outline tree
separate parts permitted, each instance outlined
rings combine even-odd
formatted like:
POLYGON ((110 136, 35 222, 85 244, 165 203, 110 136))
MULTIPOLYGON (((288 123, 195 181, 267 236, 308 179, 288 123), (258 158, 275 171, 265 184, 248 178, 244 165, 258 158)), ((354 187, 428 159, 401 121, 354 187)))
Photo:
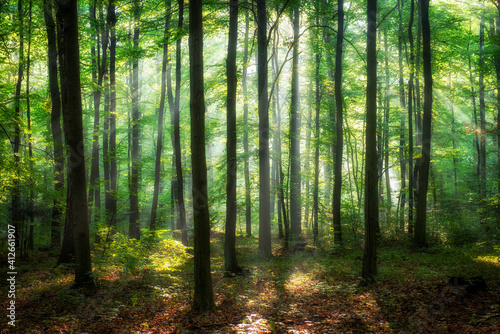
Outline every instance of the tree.
POLYGON ((175 95, 175 99, 173 96, 171 80, 171 67, 167 67, 167 90, 171 120, 173 126, 172 141, 174 152, 173 163, 175 167, 175 173, 176 177, 174 182, 173 182, 172 193, 175 198, 179 214, 177 229, 181 231, 181 241, 186 247, 188 244, 188 240, 186 218, 184 199, 184 183, 182 167, 182 158, 180 142, 180 104, 181 74, 181 50, 182 52, 181 33, 183 28, 184 2, 183 0, 178 0, 179 10, 178 27, 176 47, 176 72, 175 95))
POLYGON ((57 57, 57 45, 56 28, 52 13, 52 1, 48 0, 44 0, 44 17, 46 26, 47 40, 47 53, 49 86, 51 101, 51 131, 53 140, 54 164, 54 188, 55 192, 52 205, 51 222, 51 248, 57 250, 61 244, 61 222, 63 213, 64 165, 64 155, 61 125, 61 100, 58 80, 57 57))
POLYGON ((342 243, 341 220, 341 207, 342 185, 342 172, 343 150, 343 107, 342 80, 343 50, 344 28, 344 4, 343 0, 338 0, 338 23, 336 49, 335 72, 335 94, 336 116, 336 136, 335 149, 334 176, 333 205, 333 217, 334 241, 337 245, 342 243))
POLYGON ((109 70, 109 137, 108 152, 109 174, 109 187, 108 206, 107 206, 109 217, 108 219, 109 225, 112 229, 116 229, 117 225, 117 171, 116 138, 116 63, 116 9, 115 0, 109 0, 107 19, 110 31, 110 44, 109 49, 110 53, 109 70))
POLYGON ((257 0, 257 22, 258 26, 257 30, 258 46, 258 102, 259 124, 259 251, 266 257, 272 257, 271 240, 270 211, 270 173, 269 150, 269 125, 268 102, 268 78, 267 55, 267 47, 268 43, 267 36, 267 23, 266 0, 257 0))
MULTIPOLYGON (((400 202, 400 227, 402 231, 404 231, 405 221, 406 190, 406 167, 405 136, 405 114, 406 104, 403 71, 403 30, 402 23, 403 25, 402 13, 403 9, 402 0, 398 0, 399 23, 398 36, 398 52, 399 86, 399 92, 401 113, 400 124, 400 138, 399 153, 401 186, 399 202, 400 202)), ((411 235, 413 226, 409 224, 408 231, 411 235)))
POLYGON ((237 73, 236 64, 237 41, 238 29, 238 0, 231 0, 229 5, 230 9, 229 35, 228 42, 228 53, 226 62, 227 82, 227 142, 226 146, 227 154, 227 181, 226 192, 227 196, 226 203, 226 221, 225 228, 224 249, 225 269, 226 273, 239 273, 242 271, 237 262, 235 243, 236 224, 237 214, 237 157, 236 153, 237 143, 236 114, 237 73))
POLYGON ((141 173, 140 152, 140 122, 139 99, 139 36, 140 30, 139 26, 141 10, 139 0, 134 0, 133 5, 133 19, 134 23, 133 36, 133 46, 134 52, 132 60, 132 80, 131 84, 132 112, 132 143, 131 154, 132 168, 130 188, 130 204, 129 237, 139 239, 140 235, 139 210, 139 202, 138 198, 140 173, 141 173))
POLYGON ((166 0, 165 3, 165 11, 166 15, 164 33, 163 51, 161 73, 161 81, 160 104, 158 110, 158 134, 156 147, 155 164, 154 185, 150 224, 150 230, 156 230, 157 213, 160 183, 161 160, 163 141, 163 124, 166 93, 166 81, 167 69, 169 57, 168 53, 169 41, 169 34, 171 14, 171 1, 166 0))
POLYGON ((249 111, 247 79, 249 55, 248 54, 249 28, 249 18, 248 9, 245 12, 245 27, 244 48, 244 52, 242 76, 243 103, 244 119, 243 141, 244 153, 244 168, 245 190, 245 218, 246 232, 247 236, 252 236, 251 208, 251 197, 250 174, 249 152, 248 123, 248 115, 249 111))
POLYGON ((378 196, 377 140, 376 139, 377 115, 377 68, 376 45, 376 28, 377 0, 367 0, 367 7, 367 75, 366 98, 366 147, 365 170, 365 195, 364 204, 365 208, 364 219, 365 232, 364 253, 362 271, 362 277, 365 284, 371 284, 377 275, 377 251, 376 247, 377 235, 376 229, 379 217, 378 196))
POLYGON ((479 159, 478 163, 479 169, 479 194, 482 200, 486 200, 486 137, 485 124, 486 126, 485 111, 486 107, 485 102, 485 85, 484 81, 485 67, 485 17, 484 1, 481 6, 482 10, 481 11, 479 43, 479 115, 479 124, 480 128, 479 147, 479 159))
POLYGON ((299 63, 299 4, 298 0, 292 10, 293 38, 293 51, 291 81, 290 123, 290 214, 291 238, 295 243, 301 236, 302 231, 301 224, 301 212, 302 208, 301 199, 300 148, 300 140, 301 118, 300 108, 298 67, 299 63))
POLYGON ((93 280, 90 250, 88 209, 87 196, 83 139, 83 129, 80 72, 80 61, 78 35, 78 17, 76 0, 69 0, 64 2, 56 2, 56 11, 58 18, 62 24, 63 42, 59 51, 64 61, 61 68, 61 74, 62 82, 61 89, 65 91, 67 104, 64 110, 65 139, 70 153, 68 160, 68 192, 67 205, 69 214, 67 218, 73 228, 75 251, 75 282, 74 287, 95 288, 94 278, 93 280))
POLYGON ((414 8, 415 5, 414 0, 411 0, 410 15, 410 19, 408 29, 408 36, 410 44, 410 75, 408 85, 408 158, 409 188, 408 195, 409 201, 408 210, 408 225, 413 226, 414 193, 413 186, 413 142, 413 101, 414 81, 414 62, 415 54, 413 36, 413 30, 414 8))
POLYGON ((431 63, 431 37, 429 17, 429 0, 421 0, 422 24, 423 64, 424 86, 424 100, 422 126, 423 127, 422 140, 422 154, 420 160, 420 166, 418 176, 418 194, 416 212, 415 235, 415 244, 419 247, 424 247, 427 245, 426 240, 426 213, 427 201, 428 179, 430 162, 431 138, 431 130, 433 89, 432 87, 433 83, 431 63))
POLYGON ((89 218, 91 221, 92 213, 92 206, 95 206, 98 212, 100 208, 100 190, 99 155, 99 139, 100 117, 100 107, 101 93, 100 86, 102 83, 102 77, 100 74, 100 55, 96 53, 96 45, 99 53, 99 33, 96 15, 96 0, 91 0, 89 7, 89 17, 92 31, 91 36, 92 43, 91 47, 92 67, 92 81, 95 86, 93 90, 94 118, 94 124, 92 138, 92 155, 90 172, 89 191, 88 199, 89 207, 89 218))
POLYGON ((15 226, 16 246, 20 246, 21 235, 20 233, 23 221, 21 209, 21 203, 20 166, 21 127, 22 122, 21 115, 21 110, 20 106, 21 102, 21 91, 24 72, 24 38, 23 15, 23 0, 18 0, 18 9, 19 39, 19 56, 17 78, 15 89, 14 104, 14 125, 15 129, 14 131, 13 152, 15 173, 13 182, 12 193, 12 224, 15 226))
POLYGON ((194 243, 194 298, 192 306, 192 311, 207 311, 215 309, 210 264, 210 223, 207 186, 207 171, 205 145, 205 100, 203 70, 203 33, 202 0, 190 0, 189 5, 189 15, 190 19, 189 32, 190 87, 191 140, 191 154, 193 187, 192 191, 193 199, 194 243))

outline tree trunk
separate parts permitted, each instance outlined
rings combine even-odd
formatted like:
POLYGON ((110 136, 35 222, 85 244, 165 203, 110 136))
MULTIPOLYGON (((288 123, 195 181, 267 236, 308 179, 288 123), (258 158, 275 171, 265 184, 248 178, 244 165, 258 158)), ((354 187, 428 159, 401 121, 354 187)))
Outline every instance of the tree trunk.
MULTIPOLYGON (((403 71, 403 42, 402 13, 403 9, 402 0, 398 0, 399 12, 399 23, 398 46, 399 83, 399 92, 401 112, 400 129, 400 144, 399 151, 401 188, 400 193, 400 227, 402 231, 404 231, 405 225, 405 215, 406 193, 406 169, 405 138, 405 115, 404 111, 406 108, 404 84, 403 71)), ((408 231, 411 235, 413 226, 409 225, 408 227, 408 231)))
POLYGON ((377 275, 377 252, 376 245, 377 237, 376 228, 379 217, 378 198, 377 151, 377 140, 376 136, 377 122, 377 68, 376 45, 376 28, 377 0, 367 0, 367 62, 366 115, 366 126, 365 191, 365 211, 364 216, 365 232, 364 253, 362 271, 363 282, 366 284, 372 283, 377 275))
POLYGON ((137 53, 139 52, 139 38, 140 4, 138 0, 134 0, 133 5, 133 17, 134 22, 133 43, 133 48, 135 51, 132 62, 132 83, 131 87, 132 109, 132 143, 131 158, 132 166, 131 173, 130 196, 129 236, 131 238, 140 239, 139 208, 139 202, 138 198, 140 173, 140 149, 139 145, 140 135, 140 123, 139 100, 139 57, 137 53))
POLYGON ((91 37, 92 43, 91 47, 92 75, 92 81, 94 85, 93 92, 94 118, 94 122, 92 138, 92 152, 91 165, 88 196, 89 210, 89 220, 92 221, 92 207, 95 206, 97 215, 96 221, 98 221, 98 212, 100 208, 100 196, 99 163, 99 144, 100 110, 100 103, 101 93, 100 86, 102 83, 102 77, 100 77, 100 63, 98 26, 96 16, 96 0, 90 0, 89 11, 89 17, 92 30, 91 37), (96 45, 98 46, 96 55, 96 45))
POLYGON ((109 225, 112 229, 116 229, 117 225, 117 172, 116 141, 116 117, 117 113, 116 106, 116 25, 115 0, 110 0, 108 10, 108 20, 110 28, 110 45, 109 82, 110 86, 109 97, 109 152, 109 178, 110 182, 109 187, 109 212, 110 216, 109 221, 109 225))
POLYGON ((342 174, 343 146, 343 97, 342 93, 343 57, 344 19, 344 0, 338 0, 338 24, 336 50, 335 73, 335 93, 336 115, 336 132, 334 172, 333 208, 333 217, 334 239, 334 244, 342 244, 341 217, 342 174))
POLYGON ((44 17, 46 26, 48 51, 47 50, 49 86, 52 106, 51 111, 51 129, 53 140, 54 162, 54 188, 55 192, 52 206, 51 223, 51 248, 54 250, 59 250, 61 243, 61 225, 63 212, 64 166, 64 155, 62 134, 61 125, 61 102, 58 79, 57 58, 57 45, 56 28, 52 13, 52 2, 49 0, 44 0, 44 17))
POLYGON ((14 101, 14 124, 15 128, 14 133, 14 141, 13 146, 15 173, 16 177, 13 179, 12 194, 12 223, 15 227, 15 233, 16 247, 20 249, 22 234, 23 215, 21 209, 21 196, 20 173, 20 159, 21 131, 22 118, 21 120, 21 91, 24 72, 24 41, 23 12, 23 0, 18 0, 18 13, 19 35, 19 55, 18 70, 14 101))
MULTIPOLYGON (((273 139, 273 154, 272 158, 273 162, 273 167, 271 177, 273 181, 273 199, 275 193, 278 199, 277 203, 278 225, 278 237, 281 239, 285 238, 285 249, 288 245, 288 237, 289 231, 285 231, 283 217, 286 216, 286 212, 283 212, 284 204, 283 184, 280 172, 282 162, 281 139, 281 118, 280 95, 279 70, 279 59, 278 38, 279 22, 277 22, 276 27, 273 31, 273 55, 271 59, 272 71, 272 75, 274 79, 274 86, 275 92, 272 96, 273 106, 273 124, 275 128, 273 139)), ((279 10, 277 7, 277 13, 279 10)))
POLYGON ((301 222, 301 215, 302 205, 301 200, 300 147, 300 139, 301 117, 300 109, 298 68, 299 46, 299 5, 298 1, 292 11, 292 21, 294 36, 291 81, 290 123, 290 213, 291 237, 294 243, 300 239, 302 231, 301 222))
POLYGON ((67 106, 63 109, 66 142, 70 153, 68 160, 68 181, 67 220, 73 227, 73 231, 75 250, 75 287, 95 288, 95 284, 93 278, 90 252, 89 229, 85 167, 85 162, 82 113, 79 54, 77 0, 70 0, 64 3, 56 3, 56 10, 58 18, 62 24, 63 32, 63 42, 59 51, 64 61, 61 68, 62 88, 65 92, 67 106))
POLYGON ((209 311, 215 309, 210 264, 210 223, 207 188, 207 171, 205 145, 205 104, 203 70, 203 37, 202 14, 202 0, 190 0, 189 5, 189 15, 190 19, 189 32, 190 85, 191 136, 191 151, 193 186, 192 190, 193 198, 194 244, 194 279, 195 287, 192 311, 209 311))
MULTIPOLYGON (((497 108, 497 168, 498 183, 497 188, 497 198, 500 198, 500 50, 500 38, 497 37, 500 36, 500 1, 497 0, 496 5, 497 9, 496 26, 496 31, 495 31, 497 38, 495 42, 496 43, 497 51, 494 56, 494 61, 496 73, 497 85, 497 98, 496 102, 497 108)), ((500 217, 500 200, 497 204, 497 213, 500 217)))
POLYGON ((248 133, 249 129, 248 120, 249 107, 248 102, 247 77, 247 71, 249 59, 248 49, 249 33, 249 11, 245 9, 245 28, 244 53, 242 75, 243 102, 244 118, 243 142, 244 156, 244 168, 245 190, 245 214, 246 236, 252 236, 251 208, 251 186, 250 182, 249 145, 248 133))
POLYGON ((180 137, 180 104, 181 74, 181 41, 180 34, 183 27, 184 5, 184 0, 179 0, 179 11, 178 30, 179 36, 177 40, 176 51, 176 83, 175 92, 174 115, 174 147, 177 182, 177 191, 176 198, 179 214, 177 229, 181 230, 181 241, 186 247, 188 244, 187 226, 184 199, 184 184, 182 168, 182 159, 180 137))
POLYGON ((266 0, 257 0, 258 46, 258 103, 259 125, 259 227, 259 251, 266 257, 272 257, 271 240, 270 211, 270 174, 269 151, 269 125, 268 102, 268 78, 267 55, 267 23, 266 0))
POLYGON ((414 207, 413 180, 413 114, 413 92, 414 88, 413 84, 414 76, 414 59, 415 53, 414 49, 413 32, 414 4, 414 0, 411 0, 410 15, 410 20, 408 28, 408 36, 410 44, 410 76, 408 86, 408 154, 409 160, 408 158, 409 187, 408 196, 409 200, 408 207, 408 226, 413 226, 413 211, 414 207))
POLYGON ((386 205, 386 220, 389 227, 391 223, 392 197, 391 196, 390 173, 389 156, 389 127, 390 105, 390 97, 389 93, 390 85, 389 58, 388 44, 387 37, 387 30, 384 30, 385 65, 385 69, 384 110, 383 132, 384 158, 384 166, 386 193, 387 202, 386 205))
POLYGON ((158 135, 157 139, 155 163, 154 185, 152 205, 150 221, 150 230, 155 230, 157 226, 157 217, 158 201, 160 189, 161 158, 163 142, 163 131, 164 115, 166 92, 166 78, 168 62, 169 58, 168 54, 169 40, 169 34, 171 14, 171 1, 167 0, 165 3, 165 11, 166 15, 164 33, 163 54, 162 63, 161 80, 160 103, 158 111, 158 135))
POLYGON ((60 81, 61 93, 61 103, 63 119, 63 130, 65 142, 67 175, 66 200, 65 220, 62 244, 59 257, 56 266, 60 264, 69 264, 74 263, 75 250, 74 235, 74 227, 70 218, 74 215, 72 212, 73 208, 68 205, 70 198, 70 193, 71 189, 69 184, 70 180, 69 172, 69 166, 71 165, 74 154, 69 147, 69 144, 67 139, 68 133, 68 119, 64 116, 69 113, 68 108, 69 104, 68 99, 69 99, 67 90, 68 82, 66 76, 62 74, 65 64, 64 47, 64 38, 63 34, 64 30, 64 23, 61 15, 57 15, 57 6, 56 9, 57 37, 57 45, 59 66, 61 69, 60 81))
POLYGON ((227 78, 227 143, 226 147, 227 151, 227 183, 226 192, 227 196, 226 205, 226 217, 224 247, 225 272, 231 274, 243 272, 237 261, 235 244, 236 232, 237 208, 237 143, 236 110, 237 76, 236 60, 237 48, 238 24, 238 0, 230 0, 230 13, 228 47, 228 51, 226 64, 227 78))
MULTIPOLYGON (((319 240, 319 176, 320 172, 319 167, 320 141, 320 122, 321 100, 320 83, 321 79, 320 76, 320 62, 321 58, 320 51, 321 50, 319 40, 317 43, 317 48, 315 56, 315 120, 314 143, 315 150, 314 159, 314 174, 313 197, 313 231, 314 243, 317 244, 319 240)), ((316 25, 319 25, 319 2, 316 2, 316 25)))
MULTIPOLYGON (((26 113, 27 117, 28 139, 28 147, 29 165, 30 175, 33 175, 33 153, 31 129, 31 116, 30 93, 30 69, 31 43, 32 35, 31 37, 32 23, 32 0, 30 0, 29 4, 28 23, 28 47, 27 51, 26 74, 26 113)), ((29 226, 28 243, 28 250, 33 250, 34 248, 34 186, 30 186, 29 198, 28 217, 29 226)), ((32 176, 30 176, 29 184, 33 184, 32 176)))
POLYGON ((484 3, 482 3, 481 19, 480 24, 480 42, 479 46, 480 50, 479 59, 479 113, 480 137, 479 143, 480 147, 479 154, 479 193, 482 201, 486 199, 486 148, 485 119, 485 86, 484 82, 485 64, 485 53, 484 49, 485 45, 485 22, 484 3))
POLYGON ((418 193, 416 214, 415 235, 415 244, 419 247, 426 247, 426 214, 427 200, 428 180, 430 160, 431 138, 432 101, 432 96, 433 92, 432 87, 431 53, 430 40, 429 5, 429 0, 421 0, 422 22, 423 52, 424 95, 424 103, 422 124, 423 128, 422 139, 422 155, 420 159, 420 165, 418 177, 418 193))

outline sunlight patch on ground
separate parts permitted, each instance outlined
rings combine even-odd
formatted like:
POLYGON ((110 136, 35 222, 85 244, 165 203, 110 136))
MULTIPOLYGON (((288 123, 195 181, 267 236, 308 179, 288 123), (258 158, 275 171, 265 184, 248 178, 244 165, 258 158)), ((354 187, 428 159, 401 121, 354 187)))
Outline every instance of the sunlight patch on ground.
POLYGON ((487 264, 489 264, 500 265, 500 258, 499 256, 491 255, 487 255, 485 256, 477 256, 475 260, 479 262, 483 262, 487 264))
POLYGON ((322 283, 315 279, 312 274, 296 271, 291 274, 285 285, 285 289, 286 289, 288 293, 292 294, 309 295, 320 292, 320 287, 322 283))

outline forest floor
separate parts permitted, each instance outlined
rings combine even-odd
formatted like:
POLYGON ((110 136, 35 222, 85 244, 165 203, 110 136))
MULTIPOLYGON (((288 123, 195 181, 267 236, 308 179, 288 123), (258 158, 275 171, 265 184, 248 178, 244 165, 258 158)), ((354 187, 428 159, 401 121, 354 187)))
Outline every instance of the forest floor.
MULTIPOLYGON (((286 252, 276 244, 273 258, 268 260, 255 256, 257 252, 257 239, 240 237, 237 241, 240 263, 247 270, 244 276, 224 277, 221 234, 216 234, 212 241, 212 263, 214 291, 217 308, 214 312, 196 313, 189 311, 193 292, 192 272, 192 260, 166 272, 151 270, 98 270, 98 290, 92 293, 70 289, 73 278, 72 269, 63 267, 52 269, 55 259, 41 253, 20 264, 16 285, 16 327, 8 326, 4 316, 0 325, 0 333, 369 333, 500 333, 500 248, 484 245, 456 248, 434 247, 420 252, 397 244, 379 246, 379 275, 376 283, 368 287, 359 286, 362 260, 362 249, 331 249, 308 246, 294 252, 286 252), (463 286, 452 286, 447 283, 453 275, 468 278, 482 276, 487 284, 487 291, 471 291, 463 286)), ((0 308, 6 309, 9 301, 3 300, 0 308)))

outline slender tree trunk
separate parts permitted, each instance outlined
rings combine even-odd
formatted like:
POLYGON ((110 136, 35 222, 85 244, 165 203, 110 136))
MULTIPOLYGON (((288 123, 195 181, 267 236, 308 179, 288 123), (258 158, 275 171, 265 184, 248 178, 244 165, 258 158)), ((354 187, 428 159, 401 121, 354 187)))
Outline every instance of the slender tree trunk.
POLYGON ((482 8, 480 26, 480 42, 479 46, 480 50, 479 59, 479 117, 480 135, 479 148, 480 146, 479 155, 479 193, 482 200, 486 199, 486 155, 485 114, 485 86, 484 82, 485 64, 485 54, 484 50, 485 44, 485 22, 484 3, 482 3, 482 8))
POLYGON ((139 190, 140 168, 140 149, 139 145, 140 135, 140 122, 139 99, 139 58, 137 53, 139 49, 139 36, 140 6, 141 6, 138 0, 134 0, 133 5, 134 26, 133 39, 133 48, 135 51, 132 62, 132 84, 131 88, 132 106, 132 143, 131 158, 132 166, 131 173, 130 196, 129 238, 140 239, 139 209, 139 199, 138 194, 139 190))
MULTIPOLYGON (((314 174, 313 197, 313 229, 314 243, 317 244, 319 240, 319 176, 320 172, 319 168, 320 140, 320 114, 321 108, 320 65, 321 56, 319 51, 321 50, 319 41, 317 41, 317 48, 315 56, 315 120, 314 143, 315 150, 314 159, 314 174)), ((319 1, 315 3, 316 5, 316 25, 319 25, 319 1)))
POLYGON ((344 18, 344 0, 338 0, 338 24, 336 50, 335 73, 335 92, 336 114, 336 138, 335 147, 334 178, 333 203, 333 217, 334 239, 334 243, 338 244, 342 244, 341 217, 342 176, 343 146, 343 93, 342 89, 343 61, 344 18))
POLYGON ((23 2, 22 0, 18 0, 18 13, 19 35, 19 56, 17 80, 16 84, 14 100, 14 141, 13 146, 15 173, 16 177, 13 179, 12 196, 12 223, 15 227, 16 247, 20 250, 22 234, 19 232, 22 230, 23 218, 21 210, 21 196, 20 173, 20 163, 21 127, 22 122, 21 117, 21 91, 24 72, 24 49, 23 2))
MULTIPOLYGON (((471 99, 473 110, 473 121, 475 126, 474 137, 474 144, 476 151, 477 162, 476 165, 476 177, 479 177, 479 171, 480 155, 479 136, 477 131, 478 127, 477 110, 476 96, 476 92, 474 88, 475 86, 475 81, 472 69, 472 65, 471 54, 469 50, 469 43, 467 47, 468 55, 468 62, 469 76, 471 91, 471 99)), ((472 35, 472 32, 469 33, 472 35)))
POLYGON ((100 192, 99 169, 99 138, 100 116, 99 110, 100 104, 100 92, 98 78, 100 64, 99 60, 100 57, 98 49, 96 55, 96 44, 99 48, 98 27, 96 13, 96 0, 89 0, 89 18, 91 26, 91 43, 92 81, 94 85, 93 92, 94 116, 94 121, 92 139, 92 153, 89 186, 88 194, 89 214, 89 220, 92 221, 92 207, 100 208, 100 192))
POLYGON ((63 42, 59 51, 64 61, 61 68, 62 88, 65 92, 67 106, 63 109, 64 113, 65 135, 70 155, 68 159, 68 194, 67 205, 68 221, 73 227, 73 231, 75 250, 75 287, 95 288, 94 278, 93 280, 90 250, 88 208, 85 170, 85 162, 82 113, 79 54, 77 0, 70 0, 63 3, 56 3, 56 11, 58 18, 62 24, 63 32, 63 42))
POLYGON ((226 147, 227 151, 227 185, 226 192, 227 196, 226 205, 226 216, 224 248, 225 272, 231 274, 243 272, 237 261, 235 244, 236 240, 237 200, 237 143, 236 110, 237 76, 236 60, 238 29, 238 0, 230 0, 230 16, 229 27, 228 50, 226 65, 227 77, 227 143, 226 147))
POLYGON ((169 34, 171 14, 171 1, 167 0, 165 3, 165 11, 166 15, 164 33, 163 54, 162 63, 161 82, 160 103, 158 111, 158 133, 156 149, 155 165, 154 186, 152 205, 150 221, 150 230, 155 230, 157 226, 157 217, 158 201, 160 189, 161 156, 163 144, 163 131, 164 115, 166 92, 166 78, 168 62, 169 58, 168 54, 169 40, 169 34))
MULTIPOLYGON (((497 179, 498 183, 497 188, 497 198, 500 198, 500 52, 498 52, 498 49, 500 49, 500 38, 498 38, 500 35, 500 1, 498 0, 495 4, 497 8, 496 27, 496 31, 495 31, 497 38, 495 42, 497 49, 497 52, 495 53, 494 60, 496 73, 497 85, 497 98, 496 102, 497 112, 497 148, 497 179)), ((500 217, 500 202, 497 202, 497 213, 500 217)))
POLYGON ((194 279, 195 287, 192 311, 209 311, 215 309, 210 264, 210 223, 207 188, 207 171, 205 145, 205 104, 203 70, 203 38, 202 15, 202 0, 190 0, 189 5, 189 16, 190 20, 189 31, 190 86, 191 134, 191 150, 193 185, 193 209, 194 231, 194 279))
POLYGON ((258 46, 258 103, 259 125, 259 199, 259 251, 266 257, 272 257, 271 240, 270 211, 270 183, 269 148, 269 125, 268 102, 268 79, 267 56, 267 23, 266 0, 257 0, 258 46))
POLYGON ((301 199, 300 150, 300 137, 301 119, 299 93, 298 63, 299 51, 298 49, 299 45, 299 6, 298 2, 292 11, 292 20, 294 35, 292 66, 291 83, 290 121, 290 211, 291 237, 293 241, 297 241, 301 236, 302 231, 301 222, 301 212, 302 208, 301 199))
POLYGON ((414 8, 414 0, 411 0, 410 15, 410 20, 408 28, 408 34, 410 45, 410 76, 408 86, 408 155, 409 159, 408 161, 409 183, 408 181, 409 187, 408 196, 409 200, 408 207, 408 226, 413 226, 413 211, 414 207, 413 180, 413 149, 414 151, 413 142, 413 111, 414 69, 414 51, 413 30, 414 8))
POLYGON ((44 0, 44 17, 46 26, 47 38, 47 50, 49 86, 51 101, 52 105, 51 112, 51 129, 53 140, 54 162, 54 188, 55 192, 52 206, 51 223, 51 248, 54 250, 59 250, 61 243, 61 225, 63 212, 64 166, 64 158, 63 143, 61 125, 61 102, 58 79, 57 58, 57 45, 56 28, 52 13, 52 2, 49 0, 44 0))
MULTIPOLYGON (((27 117, 28 139, 28 149, 29 165, 30 175, 34 175, 33 174, 33 152, 31 130, 31 116, 30 93, 30 65, 31 49, 32 9, 32 0, 30 0, 29 4, 28 23, 28 46, 27 51, 26 74, 26 113, 27 117)), ((34 191, 33 180, 31 176, 29 180, 30 185, 28 215, 29 228, 28 241, 28 250, 34 250, 34 216, 33 212, 34 206, 34 191)))
MULTIPOLYGON (((404 231, 405 225, 405 217, 406 191, 406 162, 405 145, 406 147, 405 138, 405 113, 401 111, 400 132, 400 142, 399 155, 401 179, 400 202, 400 227, 402 231, 404 231)), ((406 108, 405 95, 403 71, 403 38, 402 15, 403 7, 402 0, 398 0, 399 12, 399 23, 398 46, 399 83, 400 108, 404 111, 406 108)), ((413 226, 408 225, 408 231, 411 235, 413 226)))
POLYGON ((376 228, 379 217, 378 199, 377 150, 376 152, 377 102, 377 67, 376 44, 376 34, 377 0, 367 0, 367 15, 368 19, 367 38, 367 72, 366 105, 367 110, 366 115, 366 157, 365 162, 366 166, 365 183, 365 212, 364 216, 365 228, 364 257, 363 256, 362 276, 364 283, 368 284, 372 283, 377 275, 377 251, 376 246, 377 237, 376 228))
MULTIPOLYGON (((184 182, 182 168, 182 159, 180 137, 180 104, 181 74, 181 40, 180 36, 177 40, 176 53, 176 81, 175 94, 174 117, 174 126, 175 148, 174 148, 176 157, 175 161, 176 165, 177 185, 177 193, 176 198, 179 212, 178 229, 181 230, 181 240, 183 244, 187 246, 188 242, 187 224, 186 219, 184 199, 184 182)), ((178 23, 179 35, 183 26, 184 0, 179 0, 179 19, 178 23)))
POLYGON ((426 219, 427 197, 429 168, 430 162, 431 138, 432 100, 432 96, 433 92, 432 87, 433 81, 432 77, 430 35, 429 10, 429 0, 421 0, 422 22, 423 50, 424 97, 423 121, 422 148, 422 156, 420 159, 420 167, 418 177, 418 194, 416 214, 415 235, 415 244, 419 247, 426 247, 426 219))
POLYGON ((108 148, 109 160, 109 178, 110 182, 109 187, 109 215, 110 213, 109 224, 114 231, 117 226, 117 181, 116 130, 116 117, 117 113, 116 106, 116 17, 115 0, 110 0, 108 8, 108 20, 110 28, 110 47, 109 82, 109 144, 108 148))
POLYGON ((245 26, 244 53, 242 75, 243 102, 244 120, 243 140, 244 158, 244 168, 245 190, 245 217, 246 235, 251 237, 252 233, 251 210, 252 206, 251 199, 250 166, 249 160, 250 160, 248 131, 249 132, 248 116, 249 112, 247 80, 247 73, 249 58, 248 48, 249 34, 249 10, 245 10, 245 26))
POLYGON ((389 58, 389 54, 387 36, 387 30, 384 30, 385 67, 385 71, 384 108, 383 135, 384 166, 386 194, 387 201, 386 206, 386 219, 389 226, 391 225, 391 219, 392 201, 390 179, 389 151, 389 127, 390 105, 390 99, 389 90, 390 85, 389 58))
MULTIPOLYGON (((282 239, 288 236, 289 231, 285 232, 283 222, 283 215, 287 216, 283 210, 284 206, 282 200, 284 201, 284 194, 280 193, 284 190, 282 180, 280 173, 282 160, 281 141, 281 119, 280 96, 279 69, 279 59, 278 38, 279 21, 276 27, 273 31, 273 57, 271 58, 272 70, 272 75, 274 79, 274 86, 275 92, 272 96, 273 102, 273 123, 275 127, 275 131, 273 141, 273 173, 271 177, 274 181, 275 187, 272 191, 276 190, 276 194, 278 198, 278 236, 282 239)), ((288 245, 288 239, 285 240, 286 248, 288 245)))
MULTIPOLYGON (((451 70, 449 74, 450 92, 450 101, 451 121, 452 143, 452 147, 455 153, 457 148, 456 139, 456 126, 455 111, 454 94, 454 90, 452 78, 452 74, 451 70)), ((454 184, 455 196, 459 196, 458 189, 457 168, 458 160, 454 152, 453 157, 453 164, 454 184)), ((451 61, 450 63, 450 69, 451 67, 451 61)))
POLYGON ((175 169, 175 179, 172 180, 171 185, 172 199, 177 205, 179 215, 176 228, 181 231, 181 241, 186 247, 188 244, 188 239, 186 218, 184 196, 184 183, 182 167, 182 158, 180 138, 180 103, 181 73, 181 57, 182 45, 181 32, 183 28, 184 10, 184 0, 178 0, 179 11, 177 39, 176 46, 176 69, 175 98, 172 91, 171 74, 171 69, 170 64, 167 68, 167 91, 171 120, 173 131, 171 138, 174 151, 173 166, 175 169))

